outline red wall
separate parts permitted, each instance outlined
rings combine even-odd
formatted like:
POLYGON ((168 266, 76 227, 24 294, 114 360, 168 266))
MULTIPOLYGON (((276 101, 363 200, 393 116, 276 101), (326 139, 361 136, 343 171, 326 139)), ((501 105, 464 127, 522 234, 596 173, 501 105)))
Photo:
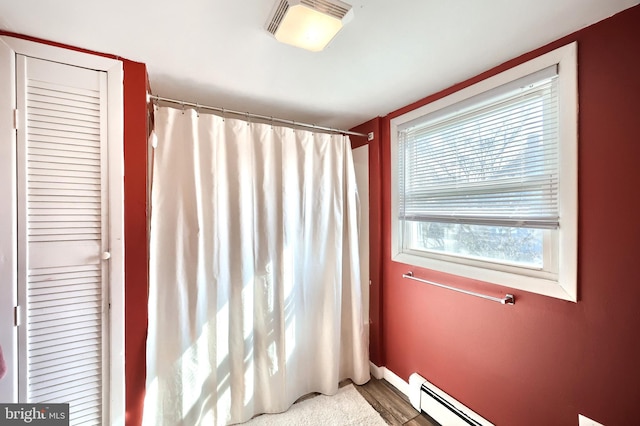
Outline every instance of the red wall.
POLYGON ((147 260, 148 256, 147 241, 147 221, 146 188, 147 166, 147 106, 146 102, 147 84, 146 65, 111 55, 103 54, 18 34, 0 31, 0 35, 17 37, 56 46, 117 59, 123 61, 124 77, 124 152, 125 174, 124 190, 125 208, 125 333, 126 414, 127 425, 141 424, 146 372, 147 293, 148 289, 147 260))
MULTIPOLYGON (((381 141, 380 130, 381 119, 376 118, 351 130, 353 131, 368 134, 373 131, 374 138, 370 141, 363 137, 350 137, 353 149, 365 144, 369 144, 369 192, 370 226, 369 233, 371 242, 380 241, 382 233, 382 222, 380 217, 381 207, 381 188, 382 184, 380 170, 380 145, 381 141)), ((369 273, 370 283, 370 304, 369 319, 370 323, 369 336, 370 360, 377 365, 382 365, 382 305, 381 301, 382 253, 380 244, 370 244, 370 269, 369 273)))
POLYGON ((124 96, 125 100, 124 111, 124 155, 125 175, 124 180, 125 204, 124 208, 125 222, 125 352, 126 398, 126 425, 141 425, 146 375, 147 302, 148 298, 148 270, 147 195, 146 191, 147 173, 147 76, 145 64, 124 60, 124 96))
MULTIPOLYGON (((380 163, 371 167, 381 174, 381 215, 372 211, 371 222, 381 220, 382 232, 379 238, 372 234, 372 245, 380 245, 382 261, 380 304, 371 311, 381 313, 382 329, 372 334, 372 344, 380 344, 381 354, 372 346, 372 359, 407 380, 411 373, 417 372, 477 412, 498 425, 576 425, 579 412, 607 426, 636 424, 640 399, 640 282, 637 269, 640 251, 640 193, 640 5, 612 17, 393 113, 381 119, 380 163), (389 120, 394 117, 572 41, 578 41, 579 106, 579 303, 568 302, 392 262, 390 258, 390 159, 389 120), (496 295, 513 292, 517 301, 514 306, 505 306, 404 279, 400 275, 411 268, 418 276, 496 295)), ((367 122, 360 127, 375 126, 375 122, 367 122)))

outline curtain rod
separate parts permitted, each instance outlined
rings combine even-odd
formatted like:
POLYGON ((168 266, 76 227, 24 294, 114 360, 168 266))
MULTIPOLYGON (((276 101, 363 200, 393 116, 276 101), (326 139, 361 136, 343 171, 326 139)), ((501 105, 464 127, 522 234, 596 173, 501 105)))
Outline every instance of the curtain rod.
POLYGON ((257 114, 232 110, 219 107, 210 106, 163 97, 149 93, 147 96, 147 101, 154 100, 164 102, 173 103, 196 108, 201 109, 213 110, 222 113, 226 113, 264 120, 270 122, 276 122, 294 126, 317 130, 321 130, 348 135, 367 137, 367 134, 332 128, 297 122, 292 120, 288 120, 257 114))

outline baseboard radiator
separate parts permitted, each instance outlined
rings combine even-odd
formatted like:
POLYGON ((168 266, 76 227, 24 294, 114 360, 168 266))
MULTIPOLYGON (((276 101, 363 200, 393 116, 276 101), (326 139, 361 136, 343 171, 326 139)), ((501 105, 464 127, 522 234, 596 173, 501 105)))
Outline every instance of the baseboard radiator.
POLYGON ((444 392, 429 382, 418 374, 414 372, 409 379, 409 396, 411 403, 415 409, 426 414, 444 426, 493 426, 493 424, 485 419, 444 392))

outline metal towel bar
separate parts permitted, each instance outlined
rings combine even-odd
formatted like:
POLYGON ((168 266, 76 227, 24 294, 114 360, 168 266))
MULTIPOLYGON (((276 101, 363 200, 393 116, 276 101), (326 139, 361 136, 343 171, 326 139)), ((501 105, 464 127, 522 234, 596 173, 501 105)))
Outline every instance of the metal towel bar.
POLYGON ((507 294, 502 298, 495 297, 473 292, 457 288, 434 282, 414 277, 413 272, 409 271, 401 277, 432 285, 454 291, 482 298, 488 300, 504 304, 515 305, 515 297, 511 294, 507 294))

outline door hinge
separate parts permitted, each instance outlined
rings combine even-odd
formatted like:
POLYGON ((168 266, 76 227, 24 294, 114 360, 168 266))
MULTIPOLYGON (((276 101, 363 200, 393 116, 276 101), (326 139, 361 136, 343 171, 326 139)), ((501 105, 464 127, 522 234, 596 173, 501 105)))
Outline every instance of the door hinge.
POLYGON ((18 129, 19 117, 19 111, 18 109, 14 109, 13 112, 13 127, 16 131, 18 129))
POLYGON ((18 327, 19 325, 20 327, 20 308, 19 306, 15 306, 14 309, 14 326, 18 327))

